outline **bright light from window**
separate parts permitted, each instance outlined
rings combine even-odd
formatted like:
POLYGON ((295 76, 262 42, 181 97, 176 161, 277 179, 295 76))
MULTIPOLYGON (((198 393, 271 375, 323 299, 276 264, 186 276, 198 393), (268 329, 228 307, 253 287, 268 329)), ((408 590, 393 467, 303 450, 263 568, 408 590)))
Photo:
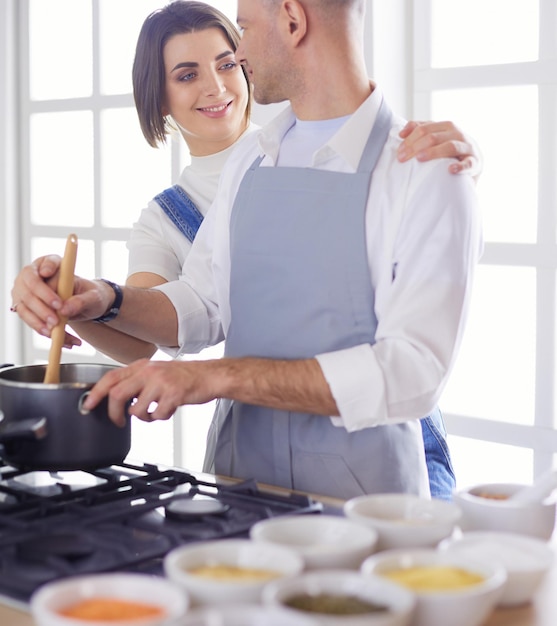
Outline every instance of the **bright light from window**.
POLYGON ((31 220, 34 224, 57 225, 92 226, 94 221, 93 116, 90 111, 71 111, 67 112, 46 113, 33 115, 30 120, 31 220))
POLYGON ((92 94, 92 33, 91 24, 92 14, 90 2, 71 0, 30 0, 29 11, 30 96, 34 100, 61 99, 88 96, 92 94))
POLYGON ((457 481, 457 490, 480 484, 491 483, 518 483, 527 484, 533 481, 533 451, 512 446, 454 436, 449 436, 448 440, 451 451, 453 464, 457 481))
POLYGON ((144 20, 151 12, 164 6, 165 2, 161 0, 100 0, 99 6, 100 34, 102 38, 100 49, 100 91, 104 94, 132 93, 131 73, 138 35, 144 20))
POLYGON ((134 109, 106 109, 101 116, 101 144, 102 148, 101 163, 102 177, 101 206, 102 226, 130 228, 150 199, 163 189, 171 185, 170 152, 170 143, 163 148, 155 149, 149 146, 142 135, 136 113, 134 109), (133 184, 123 184, 122 168, 132 176, 126 179, 133 184))
POLYGON ((432 67, 453 67, 498 64, 533 61, 538 59, 539 35, 539 0, 432 0, 432 67))
POLYGON ((536 278, 535 269, 479 265, 476 275, 471 310, 461 351, 440 403, 442 411, 520 424, 533 424, 535 384, 536 300, 536 278))
POLYGON ((486 241, 534 243, 537 239, 538 165, 538 134, 539 118, 537 85, 452 90, 432 93, 432 119, 452 119, 477 140, 484 156, 484 168, 479 181, 478 188, 484 223, 484 234, 486 241))

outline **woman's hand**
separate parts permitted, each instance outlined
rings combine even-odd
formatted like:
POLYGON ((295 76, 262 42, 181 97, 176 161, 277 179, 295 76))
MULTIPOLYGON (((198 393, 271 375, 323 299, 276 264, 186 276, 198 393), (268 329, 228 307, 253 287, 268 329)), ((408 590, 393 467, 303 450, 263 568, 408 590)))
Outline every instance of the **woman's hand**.
POLYGON ((399 148, 398 155, 399 160, 403 162, 415 157, 418 161, 426 161, 438 158, 452 158, 456 160, 449 167, 449 171, 454 174, 467 173, 477 179, 482 172, 482 158, 481 153, 475 141, 470 137, 466 135, 450 121, 440 122, 421 122, 409 121, 399 134, 404 140, 399 148))
MULTIPOLYGON (((12 308, 25 323, 42 335, 49 336, 52 329, 59 321, 57 313, 61 305, 61 301, 56 292, 58 271, 60 267, 61 259, 58 255, 49 255, 38 258, 22 269, 16 278, 11 292, 12 300, 12 308)), ((70 348, 81 343, 80 339, 66 332, 64 343, 64 348, 70 348)))
MULTIPOLYGON (((61 257, 57 255, 46 255, 38 258, 22 269, 16 278, 11 292, 12 300, 12 308, 26 324, 43 336, 50 337, 52 329, 60 322, 60 316, 74 320, 93 319, 103 314, 110 305, 110 299, 113 294, 111 288, 98 281, 90 281, 74 276, 74 295, 65 302, 57 295, 57 288, 61 257)), ((66 332, 64 347, 70 348, 81 344, 81 340, 66 332)))

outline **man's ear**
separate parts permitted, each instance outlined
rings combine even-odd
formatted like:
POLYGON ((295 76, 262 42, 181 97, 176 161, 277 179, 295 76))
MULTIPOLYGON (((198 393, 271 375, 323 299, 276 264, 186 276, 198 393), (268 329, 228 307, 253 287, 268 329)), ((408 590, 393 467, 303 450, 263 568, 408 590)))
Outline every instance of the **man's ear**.
POLYGON ((302 4, 297 0, 282 0, 278 18, 280 27, 290 44, 295 47, 303 40, 307 33, 308 23, 306 11, 302 4))

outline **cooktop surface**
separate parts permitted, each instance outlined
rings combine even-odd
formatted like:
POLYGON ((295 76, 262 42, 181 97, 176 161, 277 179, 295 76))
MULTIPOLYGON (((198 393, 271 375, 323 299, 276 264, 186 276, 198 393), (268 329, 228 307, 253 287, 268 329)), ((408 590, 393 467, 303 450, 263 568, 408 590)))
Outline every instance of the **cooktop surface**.
POLYGON ((91 471, 51 472, 16 469, 0 462, 0 595, 5 603, 26 608, 33 591, 47 582, 68 576, 108 571, 133 571, 162 575, 162 560, 171 549, 189 542, 231 537, 248 536, 250 527, 259 520, 285 514, 318 513, 323 509, 321 504, 304 495, 294 494, 285 495, 261 490, 253 480, 232 484, 221 484, 210 477, 200 477, 181 469, 162 467, 157 465, 127 463, 91 471))

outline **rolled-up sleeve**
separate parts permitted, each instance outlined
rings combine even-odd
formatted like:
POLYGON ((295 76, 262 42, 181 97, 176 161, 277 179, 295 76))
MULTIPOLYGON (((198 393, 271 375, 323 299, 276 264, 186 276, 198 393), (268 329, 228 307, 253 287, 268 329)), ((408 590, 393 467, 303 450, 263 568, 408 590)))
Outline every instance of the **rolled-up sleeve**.
POLYGON ((370 271, 374 285, 377 325, 375 342, 316 356, 338 407, 340 418, 330 418, 336 426, 342 425, 350 432, 373 426, 424 417, 435 407, 453 367, 463 335, 471 295, 474 273, 482 248, 480 214, 471 177, 452 176, 446 172, 447 162, 443 160, 412 173, 406 188, 398 182, 404 208, 399 218, 393 217, 392 207, 401 201, 400 192, 385 186, 379 196, 369 195, 375 211, 367 226, 370 271), (384 249, 392 218, 399 219, 391 250, 384 249), (377 213, 384 216, 377 221, 377 213))

